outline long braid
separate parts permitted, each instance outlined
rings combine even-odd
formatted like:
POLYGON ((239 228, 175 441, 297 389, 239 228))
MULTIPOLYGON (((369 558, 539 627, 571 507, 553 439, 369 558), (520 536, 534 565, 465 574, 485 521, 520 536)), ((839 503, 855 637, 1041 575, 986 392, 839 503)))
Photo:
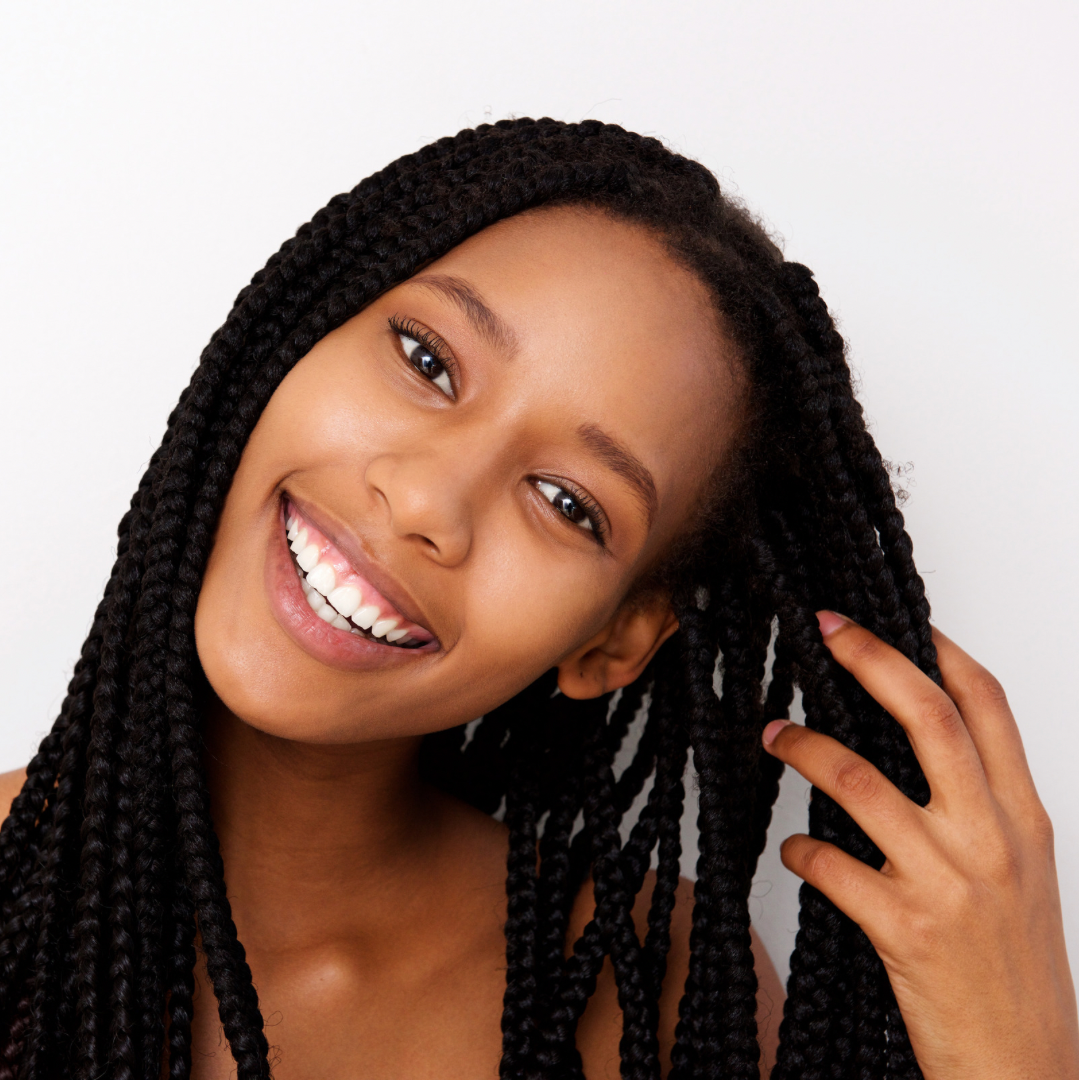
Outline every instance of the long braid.
MULTIPOLYGON (((192 640, 197 590, 194 585, 201 575, 211 544, 212 526, 226 492, 219 471, 212 462, 192 515, 194 527, 188 529, 187 545, 180 560, 170 626, 164 697, 170 720, 169 750, 175 810, 176 842, 184 889, 197 916, 209 976, 218 1004, 219 1015, 241 1080, 269 1076, 268 1047, 254 986, 226 895, 222 863, 210 819, 209 797, 200 761, 201 739, 192 685, 196 664, 192 640)), ((176 912, 174 947, 181 956, 173 958, 174 982, 181 995, 180 1008, 187 1011, 187 984, 177 970, 179 957, 191 955, 189 917, 181 905, 176 912)), ((181 1029, 169 1045, 186 1056, 187 1020, 180 1015, 181 1029)))
POLYGON ((112 867, 111 825, 114 800, 114 752, 119 711, 126 678, 126 624, 141 574, 136 557, 139 552, 133 542, 120 573, 114 608, 105 626, 94 698, 94 713, 87 753, 79 892, 74 930, 77 987, 76 1016, 77 1078, 91 1080, 103 1067, 101 1055, 108 1043, 107 1005, 102 1000, 102 981, 105 946, 108 878, 112 867))
MULTIPOLYGON (((680 631, 614 706, 555 698, 549 676, 466 729, 429 736, 420 761, 426 778, 491 814, 504 803, 510 832, 503 1076, 581 1080, 574 1032, 609 956, 624 1016, 621 1072, 630 1080, 661 1075, 656 1027, 678 877, 684 770, 691 749, 700 789, 700 850, 690 968, 672 1060, 674 1078, 757 1076, 747 894, 778 788, 780 765, 760 752, 762 722, 786 714, 798 686, 810 725, 863 753, 916 801, 926 798, 926 784, 901 729, 832 661, 817 632, 814 610, 831 606, 864 623, 938 679, 926 600, 888 474, 854 397, 843 344, 809 269, 790 263, 705 169, 650 140, 595 121, 516 120, 466 131, 402 158, 327 204, 256 273, 205 350, 121 525, 116 563, 57 722, 41 744, 0 835, 0 1075, 157 1078, 166 1045, 170 1080, 190 1076, 196 926, 218 1010, 241 1080, 269 1075, 268 1047, 252 976, 232 917, 201 756, 204 689, 194 641, 194 612, 221 508, 248 438, 281 378, 321 339, 385 291, 493 222, 542 204, 594 206, 653 230, 708 286, 746 372, 748 423, 702 518, 659 575, 677 598, 680 631), (593 918, 565 956, 570 908, 591 869, 596 903, 593 918), (636 936, 631 913, 655 850, 657 869, 644 942, 636 936), (616 779, 611 762, 648 699, 643 731, 630 765, 616 779), (652 777, 646 805, 624 844, 618 832, 623 816, 652 777), (775 619, 774 664, 765 688, 765 656, 775 619)), ((919 1076, 887 978, 866 937, 817 892, 805 886, 776 1077, 835 1077, 919 1076)), ((881 854, 837 805, 814 792, 809 831, 878 866, 881 854)))
MULTIPOLYGON (((602 746, 611 754, 622 742, 632 720, 641 707, 647 675, 623 692, 609 717, 606 698, 573 709, 561 698, 562 722, 575 740, 559 757, 549 815, 545 823, 540 848, 538 962, 546 1014, 537 1018, 540 1046, 536 1060, 547 1076, 557 1069, 581 1069, 572 1046, 579 1013, 552 1009, 552 1003, 562 991, 567 972, 564 956, 569 915, 581 883, 587 854, 585 845, 596 831, 592 815, 583 815, 583 827, 571 843, 575 819, 582 806, 587 773, 598 768, 597 749, 602 746)), ((651 742, 647 730, 634 758, 619 779, 613 799, 620 818, 629 802, 628 791, 639 792, 650 770, 651 742)), ((598 931, 589 947, 595 955, 601 955, 598 931)))
POLYGON ((671 943, 671 922, 679 879, 682 848, 680 823, 685 795, 684 780, 689 746, 687 734, 673 698, 676 684, 670 662, 665 662, 658 668, 657 722, 661 728, 654 789, 656 800, 655 824, 658 846, 657 874, 647 919, 647 932, 643 946, 652 995, 659 1001, 671 943))
POLYGON ((632 920, 634 897, 641 883, 632 879, 643 872, 642 859, 637 866, 629 865, 621 846, 618 827, 621 814, 616 805, 615 782, 608 754, 597 755, 595 773, 588 784, 584 804, 585 821, 592 837, 592 863, 596 904, 594 917, 605 951, 611 955, 619 1002, 624 1020, 620 1052, 623 1076, 628 1080, 651 1080, 659 1077, 658 1050, 656 1028, 656 1004, 649 994, 650 984, 642 963, 641 949, 632 920))
POLYGON ((508 1080, 540 1080, 542 1075, 537 1060, 540 1044, 536 1027, 536 1017, 543 988, 539 962, 538 880, 536 859, 540 802, 540 785, 536 769, 530 767, 536 748, 534 729, 545 698, 550 696, 547 680, 542 680, 532 686, 522 702, 521 717, 515 719, 516 748, 512 752, 516 760, 507 794, 506 821, 510 833, 507 867, 507 985, 504 997, 503 1030, 503 1055, 499 1074, 508 1080))
POLYGON ((688 681, 688 720, 695 767, 700 777, 699 858, 691 947, 691 963, 673 1058, 673 1075, 682 1080, 709 1074, 717 1063, 728 1075, 752 1077, 757 1067, 758 1049, 754 1011, 756 984, 750 947, 748 908, 751 857, 748 848, 756 808, 746 795, 754 790, 762 707, 761 690, 768 641, 760 627, 755 634, 747 599, 727 588, 714 600, 717 610, 706 615, 692 602, 678 607, 688 681), (722 658, 723 692, 718 701, 711 682, 718 648, 722 658))
MULTIPOLYGON (((64 1029, 74 1012, 70 985, 74 971, 70 932, 62 931, 73 910, 65 878, 77 864, 77 847, 84 782, 82 768, 89 732, 90 701, 102 639, 101 628, 107 616, 117 578, 117 566, 106 589, 62 710, 69 720, 63 731, 63 756, 57 769, 56 786, 50 797, 51 809, 40 880, 38 941, 29 982, 26 1053, 21 1072, 25 1078, 53 1075, 57 1048, 50 1032, 56 1022, 64 1029)), ((120 527, 120 553, 122 558, 128 547, 128 528, 132 515, 129 511, 120 527)), ((147 489, 145 479, 140 491, 147 489)))
POLYGON ((931 677, 937 677, 935 655, 929 633, 929 611, 922 582, 915 570, 912 549, 881 455, 865 427, 861 408, 851 392, 850 377, 844 358, 844 347, 811 272, 800 264, 785 264, 790 292, 797 309, 805 320, 819 351, 831 357, 843 384, 838 405, 838 424, 852 445, 852 463, 867 500, 866 508, 873 525, 879 532, 881 552, 902 592, 903 604, 896 609, 900 624, 890 628, 895 638, 895 647, 919 664, 931 677), (914 641, 908 641, 906 630, 909 625, 914 641))
MULTIPOLYGON (((891 995, 869 942, 822 898, 806 890, 803 912, 816 909, 817 917, 806 920, 793 960, 790 1016, 800 1021, 789 1028, 808 1030, 808 1001, 817 999, 817 1011, 836 1032, 813 1053, 832 1068, 847 1069, 853 1049, 862 1067, 879 1068, 883 1035, 881 1018, 891 995), (812 936, 822 937, 823 947, 832 948, 844 940, 852 974, 841 975, 838 963, 823 962, 819 947, 811 944, 812 936), (796 963, 801 951, 815 956, 812 976, 796 963), (852 1017, 861 1016, 860 1029, 852 1039, 852 1017), (822 998, 826 984, 833 989, 822 998)), ((865 754, 914 795, 920 776, 903 734, 857 687, 849 686, 846 695, 859 714, 876 718, 869 727, 842 720, 849 709, 837 709, 835 699, 825 708, 809 694, 808 723, 821 727, 865 754)), ((911 615, 926 617, 925 611, 909 612, 876 544, 870 556, 858 550, 864 576, 871 583, 865 592, 875 603, 854 613, 884 638, 905 646, 910 640, 911 615)), ((818 791, 813 794, 810 819, 811 833, 834 842, 863 860, 880 865, 880 855, 841 810, 818 791)), ((851 434, 851 414, 858 406, 845 407, 830 407, 830 413, 843 415, 848 430, 826 435, 836 450, 815 460, 834 471, 827 490, 842 490, 849 485, 843 459, 854 455, 840 435, 851 434)), ((806 268, 794 267, 793 275, 802 287, 800 306, 817 317, 818 339, 832 346, 834 369, 842 366, 836 340, 820 330, 827 314, 806 268)), ((796 1055, 793 1040, 785 1040, 787 1052, 780 1055, 780 1075, 804 1075, 808 1064, 805 1047, 796 1055)), ((846 514, 864 538, 872 529, 866 516, 846 514)), ((827 671, 831 663, 820 655, 816 664, 827 671)), ((893 1041, 898 1050, 903 1040, 899 1031, 893 1041)), ((802 636, 808 647, 813 634, 802 636)))
MULTIPOLYGON (((65 861, 71 857, 70 843, 80 821, 77 806, 83 787, 78 765, 85 751, 92 694, 101 650, 102 628, 111 606, 120 563, 114 568, 68 688, 59 719, 28 768, 26 781, 0 831, 0 863, 4 868, 0 884, 14 876, 16 887, 3 907, 6 929, 0 937, 0 1018, 10 1009, 9 995, 17 988, 31 938, 30 924, 36 929, 37 952, 33 960, 32 988, 26 999, 26 1020, 18 1026, 27 1036, 30 1059, 45 1052, 47 1011, 56 996, 55 944, 51 923, 60 916, 56 906, 63 903, 60 880, 65 861), (49 803, 49 833, 43 845, 46 863, 32 892, 30 883, 20 886, 34 861, 33 852, 27 850, 34 832, 29 825, 44 826, 43 812, 46 796, 49 803), (25 917, 16 915, 10 901, 18 899, 32 920, 24 929, 25 917), (13 872, 20 861, 26 865, 21 874, 13 872)), ((130 522, 146 485, 145 479, 119 529, 121 560, 128 549, 130 522)), ((33 1076, 32 1059, 27 1066, 33 1076)))
POLYGON ((659 1002, 670 944, 671 919, 679 877, 681 846, 679 823, 684 797, 683 777, 688 753, 687 733, 667 692, 672 690, 670 649, 655 663, 657 692, 641 742, 644 746, 649 736, 656 742, 654 783, 646 803, 621 852, 621 883, 627 893, 619 939, 613 942, 612 956, 624 1014, 624 1033, 621 1051, 626 1076, 659 1077, 662 1068, 656 1030, 659 1013, 659 1002), (657 873, 647 917, 647 932, 639 950, 630 915, 634 897, 640 892, 652 852, 659 842, 657 873))
MULTIPOLYGON (((536 894, 538 951, 536 961, 536 1049, 526 1066, 544 1076, 580 1077, 581 1063, 572 1039, 606 954, 600 923, 594 918, 574 946, 572 957, 564 963, 562 954, 570 908, 589 862, 598 823, 595 813, 585 813, 583 828, 571 839, 571 825, 586 785, 595 793, 598 773, 610 772, 610 763, 642 701, 647 677, 623 694, 609 716, 607 700, 569 704, 563 697, 555 706, 554 728, 573 733, 574 746, 561 745, 552 762, 562 776, 539 805, 551 805, 540 846, 541 868, 536 894)), ((617 823, 645 781, 648 770, 642 761, 650 756, 650 739, 646 737, 614 790, 606 815, 617 823)))
MULTIPOLYGON (((596 981, 608 950, 605 946, 603 929, 594 912, 581 937, 574 942, 571 953, 554 982, 548 1022, 542 1033, 552 1062, 562 1064, 567 1076, 581 1080, 581 1061, 573 1042, 574 1034, 589 998, 595 990, 596 981)), ((570 882, 576 883, 581 875, 575 864, 581 861, 583 848, 591 853, 596 848, 597 811, 605 795, 603 777, 609 773, 615 750, 610 728, 595 724, 585 747, 583 766, 583 793, 588 789, 589 794, 582 803, 583 827, 574 839, 567 853, 570 882)), ((563 903, 568 907, 573 897, 568 890, 563 903)))

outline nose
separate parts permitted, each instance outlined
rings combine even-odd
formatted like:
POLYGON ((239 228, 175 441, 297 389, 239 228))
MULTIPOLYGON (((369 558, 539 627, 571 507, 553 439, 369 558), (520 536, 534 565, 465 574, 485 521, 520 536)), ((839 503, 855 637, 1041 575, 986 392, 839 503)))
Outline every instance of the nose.
POLYGON ((393 533, 402 539, 420 545, 429 557, 444 566, 460 565, 467 557, 473 541, 471 493, 475 488, 475 477, 470 477, 465 469, 456 467, 454 460, 458 455, 442 455, 429 450, 423 452, 385 453, 373 459, 366 470, 366 479, 369 486, 384 503, 393 533))

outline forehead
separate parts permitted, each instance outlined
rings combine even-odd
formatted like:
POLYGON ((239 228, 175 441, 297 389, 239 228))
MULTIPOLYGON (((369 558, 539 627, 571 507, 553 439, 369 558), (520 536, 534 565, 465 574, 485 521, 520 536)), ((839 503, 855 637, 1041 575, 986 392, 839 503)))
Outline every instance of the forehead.
POLYGON ((662 242, 644 227, 620 220, 602 211, 579 207, 535 209, 498 222, 455 248, 438 262, 438 269, 468 271, 471 280, 484 282, 515 315, 527 333, 569 345, 584 340, 583 335, 610 330, 616 324, 653 337, 678 338, 699 354, 717 351, 719 332, 714 306, 703 283, 671 255, 662 242))
POLYGON ((511 364, 517 385, 543 398, 560 401, 567 423, 597 426, 628 446, 654 475, 662 518, 684 510, 723 451, 736 396, 732 348, 727 345, 707 288, 646 229, 595 210, 567 207, 526 212, 484 229, 420 273, 414 284, 426 275, 450 275, 468 284, 512 331, 511 364))

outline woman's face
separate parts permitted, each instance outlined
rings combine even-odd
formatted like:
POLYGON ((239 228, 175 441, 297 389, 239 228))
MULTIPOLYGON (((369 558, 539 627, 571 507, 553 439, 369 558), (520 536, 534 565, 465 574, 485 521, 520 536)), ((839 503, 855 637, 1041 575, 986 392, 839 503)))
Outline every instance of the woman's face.
POLYGON ((425 733, 472 719, 506 700, 556 665, 564 692, 585 697, 632 681, 675 624, 666 600, 624 605, 626 592, 680 531, 724 447, 739 397, 733 367, 705 287, 644 230, 593 211, 562 207, 520 215, 484 230, 379 299, 315 345, 278 387, 251 436, 227 498, 199 599, 195 628, 199 656, 213 689, 235 715, 267 733, 301 741, 340 743, 425 733))

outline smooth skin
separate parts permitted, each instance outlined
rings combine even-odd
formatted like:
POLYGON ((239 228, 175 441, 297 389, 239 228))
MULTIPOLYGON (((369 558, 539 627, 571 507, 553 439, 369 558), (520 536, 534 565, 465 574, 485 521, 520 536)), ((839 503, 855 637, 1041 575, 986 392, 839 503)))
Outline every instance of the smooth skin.
POLYGON ((832 845, 801 834, 787 838, 781 850, 783 864, 828 897, 861 927, 882 959, 926 1080, 1045 1080, 1077 1076, 1077 1009, 1063 932, 1051 824, 1035 790, 1015 721, 1000 682, 937 629, 932 632, 944 685, 941 689, 901 654, 849 620, 832 612, 818 613, 824 640, 832 655, 904 727, 931 789, 931 799, 924 808, 911 801, 863 758, 827 736, 785 721, 772 721, 763 732, 764 747, 838 802, 887 856, 878 872, 832 845))
MULTIPOLYGON (((646 231, 595 212, 563 208, 529 212, 482 231, 321 339, 284 379, 256 425, 228 494, 201 590, 195 626, 199 657, 216 698, 206 722, 206 768, 232 909, 258 992, 279 1080, 334 1076, 384 1080, 471 1080, 497 1076, 505 969, 506 830, 502 824, 422 784, 416 763, 423 735, 482 715, 555 667, 563 694, 585 699, 631 683, 677 626, 666 596, 631 592, 678 535, 730 445, 742 405, 739 365, 702 285, 646 231), (361 666, 324 662, 289 633, 269 592, 267 567, 282 546, 282 498, 296 499, 365 558, 438 645, 409 655, 393 649, 361 666), (444 346, 452 397, 411 363, 388 319, 411 319, 444 346), (593 533, 558 511, 537 482, 566 484, 598 510, 593 533)), ((924 1013, 933 1018, 918 1046, 934 1079, 970 1075, 968 1013, 979 1013, 987 989, 938 1015, 942 986, 967 993, 966 971, 984 961, 978 933, 933 956, 917 926, 907 938, 900 894, 869 912, 895 910, 895 933, 878 936, 911 990, 897 991, 915 1032, 924 1013)), ((1018 893, 1001 875, 989 883, 1003 919, 997 948, 1006 960, 1031 955, 1027 981, 1068 988, 1062 960, 1029 935, 1039 920, 1061 932, 1051 884, 1018 893)), ((619 1006, 609 965, 578 1030, 588 1080, 618 1077, 619 1006)), ((209 983, 197 970, 194 1069, 195 1080, 223 1080, 234 1073, 209 983)), ((667 1061, 688 961, 692 886, 684 881, 673 920, 673 946, 661 1002, 660 1043, 667 1061)), ((904 720, 927 695, 880 652, 854 672, 904 720)), ((771 1063, 784 991, 755 937, 764 1069, 771 1063)), ((829 748, 810 733, 795 766, 825 788, 829 748)), ((998 1063, 1024 1057, 1000 1022, 992 1045, 998 1063)), ((817 878, 830 860, 796 861, 797 840, 784 850, 793 870, 817 878)), ((573 909, 571 937, 581 933, 593 905, 588 884, 573 909)), ((863 889, 841 896, 842 882, 830 894, 861 923, 863 889)), ((984 835, 998 819, 985 801, 969 827, 984 835)), ((927 886, 945 906, 956 880, 945 875, 927 886)), ((769 747, 782 756, 796 729, 784 729, 769 747)), ((642 934, 648 882, 634 916, 642 934)), ((11 776, 0 796, 14 795, 22 777, 11 776)))

